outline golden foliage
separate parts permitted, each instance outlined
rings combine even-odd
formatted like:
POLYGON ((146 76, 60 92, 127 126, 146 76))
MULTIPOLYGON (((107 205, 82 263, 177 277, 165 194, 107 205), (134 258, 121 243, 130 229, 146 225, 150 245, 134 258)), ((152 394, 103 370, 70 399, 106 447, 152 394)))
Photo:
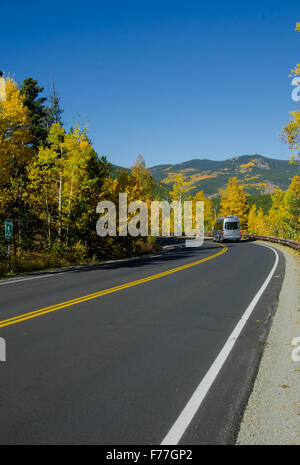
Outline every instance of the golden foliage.
POLYGON ((246 229, 249 207, 247 201, 247 195, 244 191, 242 187, 235 176, 229 179, 226 189, 220 189, 221 197, 221 210, 220 215, 225 216, 230 214, 235 215, 239 217, 242 229, 246 229))
POLYGON ((24 196, 31 207, 41 219, 47 222, 48 236, 50 235, 50 229, 52 225, 57 228, 58 236, 60 237, 64 228, 68 234, 72 212, 81 200, 90 183, 88 169, 90 161, 93 156, 93 150, 87 139, 86 134, 77 127, 68 133, 57 123, 51 126, 47 140, 48 144, 46 148, 40 147, 37 154, 27 168, 29 182, 28 191, 24 196))
POLYGON ((240 165, 240 170, 241 172, 250 171, 250 172, 252 171, 252 167, 255 166, 255 163, 251 161, 252 162, 245 163, 240 165))
POLYGON ((31 137, 27 127, 29 123, 29 115, 28 110, 23 103, 23 97, 12 79, 6 79, 5 86, 5 100, 0 101, 0 213, 4 213, 7 209, 9 205, 14 206, 20 201, 21 193, 24 188, 23 167, 31 158, 33 154, 32 149, 28 146, 31 137))
POLYGON ((261 208, 257 213, 255 204, 251 207, 248 217, 248 232, 253 234, 262 235, 267 235, 300 241, 300 176, 295 176, 286 192, 284 192, 279 189, 275 190, 272 196, 272 206, 267 215, 264 215, 261 208))
POLYGON ((168 173, 168 177, 163 179, 162 182, 166 184, 174 184, 177 180, 178 176, 182 177, 182 182, 184 182, 188 190, 189 191, 190 191, 196 188, 196 187, 195 183, 203 180, 217 177, 219 173, 215 172, 216 173, 208 173, 210 172, 201 173, 187 174, 187 172, 189 173, 195 169, 185 169, 179 172, 170 172, 168 173))

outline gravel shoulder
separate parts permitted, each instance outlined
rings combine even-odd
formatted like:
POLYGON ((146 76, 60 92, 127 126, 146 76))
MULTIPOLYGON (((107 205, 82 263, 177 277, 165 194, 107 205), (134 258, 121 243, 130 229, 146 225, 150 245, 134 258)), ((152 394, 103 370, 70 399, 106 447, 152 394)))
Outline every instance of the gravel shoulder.
POLYGON ((292 343, 293 339, 300 336, 300 310, 299 291, 300 255, 291 249, 280 245, 268 244, 285 254, 286 266, 285 276, 279 298, 278 306, 267 341, 266 347, 260 365, 257 377, 244 414, 236 444, 241 445, 300 445, 300 361, 293 361, 292 353, 297 348, 292 343))

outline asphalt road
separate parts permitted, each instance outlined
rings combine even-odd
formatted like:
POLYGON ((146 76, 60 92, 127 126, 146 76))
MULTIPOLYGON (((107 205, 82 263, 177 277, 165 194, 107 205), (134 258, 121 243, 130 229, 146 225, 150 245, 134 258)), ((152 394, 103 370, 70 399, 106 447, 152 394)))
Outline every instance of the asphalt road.
MULTIPOLYGON (((236 325, 270 273, 276 258, 273 250, 253 243, 226 244, 227 249, 211 242, 207 242, 200 248, 180 247, 157 256, 82 268, 69 272, 27 276, 19 282, 0 281, 0 337, 5 338, 8 359, 0 364, 0 444, 160 444, 167 435, 219 354, 236 325)), ((284 273, 284 258, 280 255, 276 270, 197 411, 180 439, 180 444, 228 444, 234 442, 243 410, 251 390, 277 301, 284 273)))

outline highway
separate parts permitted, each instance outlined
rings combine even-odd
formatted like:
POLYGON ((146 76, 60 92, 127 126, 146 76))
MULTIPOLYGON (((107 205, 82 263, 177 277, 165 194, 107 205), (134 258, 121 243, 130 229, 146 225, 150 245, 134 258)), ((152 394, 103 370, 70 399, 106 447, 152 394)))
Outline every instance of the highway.
POLYGON ((276 305, 284 274, 284 257, 268 247, 248 242, 221 244, 206 241, 201 248, 176 247, 153 256, 75 269, 63 272, 27 275, 14 281, 8 279, 0 281, 0 336, 6 340, 7 360, 0 363, 0 444, 158 444, 162 443, 197 444, 229 444, 234 442, 245 406, 253 384, 276 305), (191 400, 199 387, 206 390, 201 402, 191 400), (228 351, 228 341, 236 327, 239 335, 232 337, 228 351), (213 374, 210 384, 206 378, 208 372, 213 374))

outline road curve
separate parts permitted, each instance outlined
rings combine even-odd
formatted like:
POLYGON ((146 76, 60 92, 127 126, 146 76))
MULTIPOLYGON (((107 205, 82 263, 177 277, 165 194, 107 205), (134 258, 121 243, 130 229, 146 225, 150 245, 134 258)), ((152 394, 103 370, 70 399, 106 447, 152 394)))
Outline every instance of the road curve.
MULTIPOLYGON (((201 249, 180 247, 157 256, 82 268, 69 272, 38 276, 16 282, 1 282, 0 337, 6 338, 7 362, 0 362, 0 444, 159 444, 168 434, 191 397, 220 353, 228 338, 273 268, 276 258, 273 250, 251 243, 226 244, 226 248, 206 241, 201 249)), ((234 442, 243 409, 251 389, 277 300, 284 273, 284 261, 281 255, 276 269, 228 357, 200 406, 179 439, 182 444, 218 444, 234 442)))

